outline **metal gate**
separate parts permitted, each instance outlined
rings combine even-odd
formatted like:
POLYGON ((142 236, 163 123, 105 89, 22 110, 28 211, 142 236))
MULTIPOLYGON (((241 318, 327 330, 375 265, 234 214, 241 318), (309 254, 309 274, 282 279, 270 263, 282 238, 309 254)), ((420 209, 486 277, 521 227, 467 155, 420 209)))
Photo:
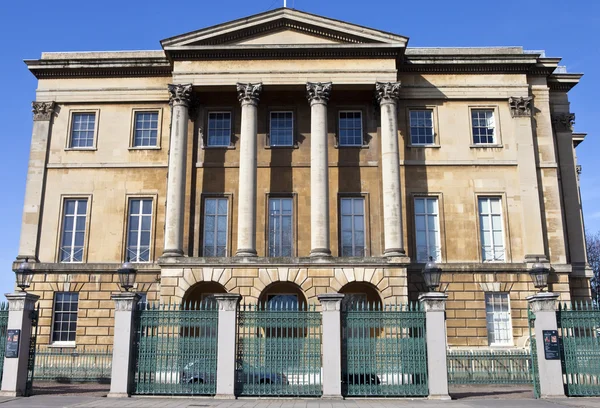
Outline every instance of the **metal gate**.
POLYGON ((257 305, 241 305, 238 316, 238 334, 236 368, 236 394, 242 396, 320 396, 322 392, 322 365, 321 346, 322 342, 321 315, 313 306, 308 307, 301 303, 283 303, 279 304, 271 302, 257 305))
POLYGON ((425 324, 425 313, 420 304, 396 305, 388 305, 382 306, 378 303, 361 302, 348 305, 342 312, 342 392, 344 396, 377 396, 384 397, 407 396, 428 396, 427 358, 425 324))
POLYGON ((215 302, 204 302, 200 304, 175 305, 171 304, 140 304, 135 313, 135 324, 136 336, 133 353, 135 359, 132 389, 132 394, 159 395, 214 395, 216 391, 217 345, 218 312, 215 302))
POLYGON ((587 303, 574 303, 572 304, 559 304, 557 315, 562 358, 565 388, 568 396, 600 396, 600 306, 587 303))
POLYGON ((6 345, 7 335, 8 311, 8 303, 3 301, 0 305, 0 381, 2 380, 4 359, 6 345))
POLYGON ((448 372, 448 380, 449 384, 483 384, 487 385, 506 384, 531 384, 532 380, 531 353, 529 349, 500 350, 494 349, 473 349, 471 350, 448 350, 447 354, 448 372))
POLYGON ((25 396, 29 396, 32 394, 33 386, 34 372, 35 364, 36 346, 38 329, 39 311, 39 303, 36 309, 30 311, 31 324, 32 324, 30 340, 29 345, 29 352, 27 364, 27 379, 26 383, 25 396))

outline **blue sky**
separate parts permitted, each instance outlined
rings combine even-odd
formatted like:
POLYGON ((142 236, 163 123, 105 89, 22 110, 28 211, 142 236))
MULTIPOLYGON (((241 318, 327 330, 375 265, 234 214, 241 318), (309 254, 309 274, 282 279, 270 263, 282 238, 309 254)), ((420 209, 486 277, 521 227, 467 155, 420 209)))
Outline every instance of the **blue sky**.
MULTIPOLYGON (((105 0, 98 2, 63 0, 57 2, 4 0, 0 2, 0 38, 4 38, 3 49, 0 55, 3 96, 0 100, 0 136, 4 148, 0 150, 0 180, 3 193, 0 208, 3 217, 0 238, 0 293, 11 292, 14 280, 11 264, 17 254, 32 124, 30 102, 35 99, 36 80, 28 71, 22 60, 40 57, 42 51, 160 50, 159 40, 169 37, 282 6, 284 0, 221 0, 216 2, 181 0, 171 2, 151 0, 105 0)), ((600 0, 508 0, 489 2, 478 0, 432 0, 426 1, 376 0, 287 0, 289 7, 407 36, 410 46, 508 46, 521 45, 527 49, 546 50, 547 56, 562 57, 570 72, 585 72, 582 82, 570 92, 571 111, 577 114, 575 131, 588 133, 588 137, 578 150, 579 162, 584 167, 581 181, 586 227, 594 232, 600 230, 600 177, 600 161, 595 157, 600 147, 600 126, 598 120, 598 96, 600 89, 600 0)))

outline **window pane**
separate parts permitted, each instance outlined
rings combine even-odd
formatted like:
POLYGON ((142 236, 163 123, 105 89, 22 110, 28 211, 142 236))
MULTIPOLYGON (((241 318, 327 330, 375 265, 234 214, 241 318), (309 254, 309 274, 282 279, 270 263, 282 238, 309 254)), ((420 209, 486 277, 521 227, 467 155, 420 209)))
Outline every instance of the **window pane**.
POLYGON ((409 113, 409 123, 411 139, 411 144, 434 144, 433 118, 433 110, 411 110, 409 113))
POLYGON ((60 292, 56 292, 54 299, 52 335, 52 341, 75 341, 78 302, 78 293, 60 292))
POLYGON ((292 219, 293 203, 291 198, 269 198, 269 207, 269 256, 290 256, 293 238, 293 230, 292 219))
POLYGON ((229 146, 231 142, 231 112, 210 112, 209 114, 207 134, 207 142, 208 146, 229 146))
POLYGON ((227 198, 206 198, 204 203, 203 254, 205 256, 225 256, 226 252, 228 224, 228 205, 227 198))
POLYGON ((127 238, 128 236, 126 260, 133 262, 146 262, 150 260, 151 226, 152 199, 131 199, 129 207, 130 209, 127 238))
POLYGON ((293 112, 288 112, 283 111, 279 112, 270 112, 270 146, 293 146, 294 142, 293 116, 293 112))

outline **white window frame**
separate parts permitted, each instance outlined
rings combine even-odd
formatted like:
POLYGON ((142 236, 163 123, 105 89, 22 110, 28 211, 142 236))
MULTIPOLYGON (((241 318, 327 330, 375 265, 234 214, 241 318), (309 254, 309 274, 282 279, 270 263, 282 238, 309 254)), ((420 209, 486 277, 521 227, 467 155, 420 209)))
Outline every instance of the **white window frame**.
POLYGON ((149 107, 147 108, 136 108, 132 109, 131 130, 130 143, 129 150, 157 150, 161 148, 162 117, 162 108, 158 107, 149 107), (135 143, 136 119, 138 113, 157 113, 157 130, 156 144, 147 146, 136 146, 135 143))
POLYGON ((79 151, 92 150, 92 151, 97 149, 97 145, 98 133, 100 117, 100 109, 73 109, 69 111, 69 120, 68 124, 66 141, 65 150, 72 150, 79 151), (95 120, 94 128, 93 133, 93 139, 92 146, 74 147, 72 145, 74 118, 75 114, 94 114, 95 120))
POLYGON ((511 310, 510 303, 510 296, 508 292, 486 292, 485 295, 486 326, 488 334, 488 345, 492 346, 509 347, 514 345, 511 310), (506 297, 507 311, 496 310, 497 306, 501 308, 502 301, 502 297, 506 297), (506 323, 506 328, 501 328, 500 325, 506 323), (490 305, 492 310, 488 312, 488 305, 490 305), (507 315, 503 318, 502 313, 507 315), (500 341, 496 340, 500 337, 500 341), (492 336, 495 341, 492 341, 492 336))
POLYGON ((338 134, 338 147, 362 147, 365 145, 364 134, 364 117, 362 110, 356 109, 347 109, 338 111, 338 121, 337 126, 338 134), (342 131, 341 122, 342 120, 341 115, 344 113, 360 114, 360 144, 350 144, 342 143, 342 131))
POLYGON ((81 263, 85 262, 87 235, 88 226, 91 202, 91 197, 64 197, 62 201, 61 218, 61 223, 58 252, 58 262, 63 263, 81 263), (83 243, 81 249, 81 260, 73 260, 74 257, 75 239, 77 229, 77 219, 84 216, 84 234, 83 243), (71 231, 71 241, 68 246, 70 248, 69 255, 69 260, 63 260, 62 255, 65 247, 64 236, 67 216, 73 218, 73 228, 71 231), (67 215, 66 212, 67 207, 66 203, 70 201, 75 201, 75 206, 74 213, 67 215), (80 202, 86 200, 86 210, 85 214, 78 214, 80 202))
POLYGON ((339 225, 340 233, 340 240, 339 244, 340 250, 340 256, 365 257, 367 252, 367 233, 366 229, 367 225, 366 214, 366 201, 364 196, 347 196, 345 197, 340 197, 339 201, 340 209, 340 227, 339 225), (343 234, 345 231, 343 228, 343 217, 351 217, 351 227, 352 241, 352 255, 343 255, 343 234), (357 255, 356 250, 357 246, 355 242, 356 236, 356 232, 354 222, 356 216, 363 216, 363 247, 362 245, 363 253, 357 255), (345 200, 350 200, 351 204, 351 214, 344 215, 342 209, 342 202, 345 200), (362 214, 354 214, 354 200, 362 200, 362 214))
MULTIPOLYGON (((54 292, 52 312, 52 322, 50 338, 50 342, 52 346, 75 346, 76 342, 77 334, 77 325, 79 305, 79 293, 71 291, 61 291, 57 292, 54 292), (74 329, 75 339, 73 340, 54 340, 55 332, 54 325, 56 321, 56 306, 57 294, 62 294, 66 293, 77 294, 77 311, 68 311, 68 313, 72 314, 74 313, 76 317, 75 322, 75 331, 74 329)), ((62 328, 58 333, 63 333, 62 328)), ((67 334, 72 331, 67 330, 67 334)), ((59 312, 64 314, 64 311, 59 312)), ((72 301, 68 303, 73 303, 72 301)))
MULTIPOLYGON (((436 137, 435 114, 434 109, 426 107, 418 108, 409 108, 408 115, 408 125, 410 141, 410 146, 414 146, 418 147, 425 146, 432 146, 436 145, 436 137), (429 112, 431 115, 431 121, 432 141, 429 143, 418 143, 420 142, 415 143, 413 140, 411 116, 411 112, 429 112)), ((418 125, 413 127, 419 127, 418 125)))
MULTIPOLYGON (((290 224, 291 226, 291 239, 290 256, 295 256, 294 249, 295 251, 295 213, 294 196, 269 196, 267 202, 267 234, 266 238, 267 242, 267 257, 276 257, 287 256, 285 255, 281 255, 282 247, 281 245, 283 230, 281 223, 278 230, 275 234, 279 236, 279 242, 275 246, 279 245, 279 254, 271 254, 271 248, 270 233, 272 225, 271 224, 271 200, 289 200, 291 204, 290 224)), ((281 220, 285 216, 287 217, 288 215, 279 214, 278 217, 281 220)))
MULTIPOLYGON (((206 212, 206 204, 208 200, 226 200, 226 209, 227 211, 225 215, 226 219, 226 223, 225 238, 226 239, 224 253, 223 257, 227 256, 229 248, 229 241, 228 237, 229 233, 229 220, 230 222, 229 214, 230 210, 229 205, 229 198, 226 196, 208 196, 203 199, 202 227, 202 244, 201 248, 202 256, 207 256, 205 253, 206 232, 205 228, 206 212)), ((215 228, 212 234, 218 233, 217 220, 218 216, 222 216, 220 215, 217 209, 217 214, 209 214, 215 218, 215 228)), ((215 236, 215 243, 212 248, 218 247, 215 236)), ((211 255, 214 256, 220 256, 218 255, 211 255)))
POLYGON ((269 141, 268 146, 272 148, 276 148, 280 147, 287 148, 294 147, 296 146, 295 127, 295 115, 293 110, 269 110, 269 141), (272 114, 283 113, 288 114, 288 113, 292 115, 291 144, 281 144, 273 145, 273 139, 272 135, 273 129, 272 122, 273 118, 272 114))
POLYGON ((482 195, 477 197, 477 208, 480 239, 479 241, 481 258, 483 262, 507 262, 507 251, 505 239, 503 208, 503 201, 501 196, 490 196, 482 195), (500 227, 501 245, 496 243, 494 239, 494 231, 492 218, 495 214, 500 217, 500 227), (491 245, 491 252, 492 256, 491 259, 487 259, 484 244, 484 228, 488 229, 490 233, 491 245), (480 202, 487 199, 489 211, 485 214, 482 214, 480 208, 480 202), (492 210, 492 200, 498 200, 500 209, 499 213, 494 213, 492 210), (502 259, 497 255, 495 247, 502 246, 502 259), (488 222, 484 226, 483 216, 488 216, 488 222))
POLYGON ((498 109, 494 106, 474 106, 469 108, 469 124, 471 136, 471 146, 479 147, 500 146, 500 131, 498 109), (493 125, 494 132, 493 141, 484 143, 480 142, 476 143, 474 138, 475 138, 473 122, 473 111, 487 111, 492 113, 493 125))
POLYGON ((440 223, 440 201, 438 197, 432 196, 416 196, 413 200, 415 231, 415 253, 417 262, 427 262, 431 256, 436 262, 440 262, 442 258, 440 223), (417 224, 417 219, 418 215, 424 217, 425 227, 426 254, 424 259, 420 255, 417 237, 419 231, 417 224), (427 202, 430 200, 436 203, 437 212, 430 214, 427 209, 427 202), (423 201, 423 207, 425 212, 417 212, 417 201, 423 201), (434 232, 437 243, 430 243, 430 232, 434 232), (430 223, 429 216, 435 216, 434 225, 434 229, 430 229, 430 223), (431 252, 434 247, 435 253, 431 252))
POLYGON ((153 224, 154 210, 154 201, 152 197, 130 197, 128 201, 127 221, 126 238, 126 248, 125 261, 136 263, 148 263, 152 261, 153 224), (149 217, 150 221, 150 225, 149 232, 150 234, 148 248, 148 260, 139 260, 141 251, 141 247, 142 221, 145 216, 149 217), (130 258, 130 243, 129 241, 131 225, 130 220, 132 216, 138 216, 137 234, 135 250, 135 258, 130 258), (131 210, 133 201, 140 201, 139 212, 136 214, 132 214, 131 210), (143 212, 143 201, 150 201, 150 207, 151 211, 148 215, 143 212))
POLYGON ((226 148, 232 145, 233 121, 233 112, 229 110, 207 110, 206 129, 206 148, 226 148), (211 115, 215 115, 218 114, 225 114, 229 115, 229 135, 228 133, 229 140, 227 144, 223 144, 213 145, 210 144, 210 125, 211 115))

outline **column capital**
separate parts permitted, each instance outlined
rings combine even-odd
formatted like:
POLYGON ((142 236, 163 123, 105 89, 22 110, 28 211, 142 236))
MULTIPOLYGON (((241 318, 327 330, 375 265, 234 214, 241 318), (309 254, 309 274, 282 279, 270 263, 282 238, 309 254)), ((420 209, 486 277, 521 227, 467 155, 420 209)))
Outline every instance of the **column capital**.
POLYGON ((23 311, 34 310, 35 304, 38 300, 40 296, 25 292, 17 292, 15 293, 11 293, 5 294, 6 299, 7 298, 9 306, 9 311, 23 311))
POLYGON ((575 113, 554 113, 551 115, 552 121, 555 131, 560 132, 573 132, 573 126, 575 123, 575 113))
POLYGON ((191 102, 192 88, 192 84, 168 84, 169 98, 169 104, 172 106, 182 106, 189 107, 191 102))
POLYGON ((138 294, 131 292, 122 292, 120 293, 112 294, 111 299, 115 301, 115 311, 131 311, 135 310, 135 307, 140 298, 138 294))
POLYGON ((345 295, 340 293, 329 293, 325 294, 316 295, 322 306, 323 311, 341 311, 341 303, 345 295))
POLYGON ((423 305, 425 312, 441 312, 445 311, 446 302, 448 295, 444 293, 438 292, 428 292, 421 294, 418 298, 419 302, 423 305))
POLYGON ((376 97, 379 104, 394 103, 398 100, 399 96, 399 91, 401 86, 401 82, 388 82, 387 83, 381 82, 376 82, 376 97))
POLYGON ((519 117, 531 117, 531 110, 533 98, 531 95, 526 97, 509 97, 508 101, 511 114, 512 118, 519 117))
POLYGON ((222 293, 220 294, 213 294, 214 298, 218 301, 219 310, 228 311, 233 311, 237 310, 237 306, 241 299, 241 295, 237 294, 229 293, 222 293))
POLYGON ((262 90, 262 83, 238 83, 236 84, 238 95, 238 99, 242 105, 247 104, 257 105, 259 101, 260 94, 262 90))
POLYGON ((550 292, 542 292, 537 294, 530 296, 526 298, 530 306, 530 309, 534 314, 538 312, 552 312, 556 311, 556 302, 559 298, 559 294, 550 292))
POLYGON ((54 101, 47 102, 43 102, 33 101, 32 103, 33 121, 49 121, 54 113, 55 103, 54 101))
POLYGON ((329 100, 331 92, 332 86, 332 82, 324 82, 326 83, 318 82, 306 82, 307 97, 308 101, 312 104, 317 103, 327 104, 329 100))

